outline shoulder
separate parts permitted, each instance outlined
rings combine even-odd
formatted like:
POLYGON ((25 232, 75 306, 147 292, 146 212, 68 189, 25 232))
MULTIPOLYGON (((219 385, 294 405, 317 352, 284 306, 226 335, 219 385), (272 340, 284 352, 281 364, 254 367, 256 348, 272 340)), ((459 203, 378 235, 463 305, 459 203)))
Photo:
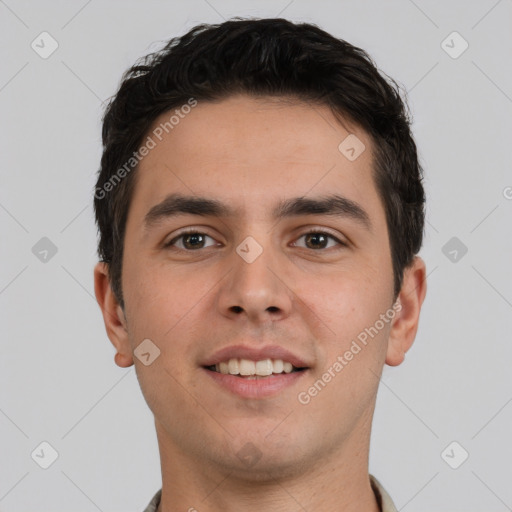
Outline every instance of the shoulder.
POLYGON ((157 492, 153 497, 151 501, 148 505, 144 510, 143 512, 156 512, 158 507, 160 503, 162 489, 161 489, 157 491, 157 492))
POLYGON ((380 506, 382 512, 398 512, 391 498, 382 485, 373 475, 369 475, 372 488, 376 496, 380 506))

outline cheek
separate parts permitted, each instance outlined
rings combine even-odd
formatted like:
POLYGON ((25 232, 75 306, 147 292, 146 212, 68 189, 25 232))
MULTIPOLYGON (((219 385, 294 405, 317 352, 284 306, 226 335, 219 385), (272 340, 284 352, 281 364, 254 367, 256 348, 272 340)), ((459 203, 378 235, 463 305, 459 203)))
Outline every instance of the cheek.
MULTIPOLYGON (((205 324, 204 308, 214 307, 209 303, 208 292, 215 282, 199 276, 171 271, 167 265, 157 264, 150 266, 141 264, 140 271, 130 273, 131 268, 127 268, 127 276, 133 277, 127 280, 126 293, 125 295, 129 336, 132 349, 135 350, 143 340, 148 339, 155 344, 160 352, 154 366, 164 379, 171 373, 180 382, 188 377, 190 366, 194 365, 193 356, 195 348, 194 342, 204 336, 206 330, 212 327, 205 324)), ((133 358, 138 371, 145 372, 145 368, 140 361, 133 358)), ((162 385, 163 381, 155 385, 162 385)))
POLYGON ((318 367, 314 377, 320 380, 319 387, 325 381, 329 381, 328 388, 319 402, 325 401, 343 405, 354 399, 365 402, 373 393, 386 356, 387 340, 391 324, 391 320, 381 321, 381 314, 385 314, 390 307, 387 298, 387 290, 391 284, 391 276, 383 280, 384 274, 368 268, 361 272, 351 271, 342 272, 319 281, 315 280, 315 286, 308 286, 304 281, 300 286, 300 298, 306 305, 305 311, 313 310, 316 324, 314 334, 318 344, 318 367))
MULTIPOLYGON (((183 386, 190 390, 190 370, 191 366, 189 340, 193 339, 189 323, 195 324, 200 321, 194 307, 201 298, 201 291, 192 286, 188 286, 177 276, 166 276, 162 268, 141 266, 142 270, 133 273, 127 266, 125 296, 129 336, 132 350, 136 351, 143 340, 150 340, 149 353, 157 355, 149 365, 144 364, 135 353, 134 360, 137 377, 146 402, 155 415, 160 417, 168 411, 187 411, 187 393, 183 393, 183 386)), ((175 423, 176 418, 170 417, 166 419, 168 425, 175 423)))
POLYGON ((294 290, 298 297, 321 319, 324 326, 331 337, 343 339, 356 334, 360 330, 377 319, 380 313, 384 311, 387 306, 387 294, 382 289, 390 283, 379 282, 383 274, 370 267, 357 269, 352 267, 342 271, 312 278, 308 276, 296 280, 297 285, 294 290))
POLYGON ((145 337, 161 340, 172 332, 173 328, 192 306, 191 305, 197 298, 193 288, 180 281, 179 275, 170 275, 162 265, 154 264, 150 265, 146 262, 129 261, 126 266, 123 279, 124 293, 131 334, 136 338, 145 337))

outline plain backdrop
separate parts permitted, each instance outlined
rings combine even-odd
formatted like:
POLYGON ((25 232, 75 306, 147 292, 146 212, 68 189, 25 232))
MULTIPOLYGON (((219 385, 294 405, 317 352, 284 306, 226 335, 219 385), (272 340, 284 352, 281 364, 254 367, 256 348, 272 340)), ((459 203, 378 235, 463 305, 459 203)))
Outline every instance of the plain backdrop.
POLYGON ((106 335, 93 290, 93 267, 97 259, 92 195, 101 152, 101 118, 104 101, 116 92, 122 73, 140 57, 201 22, 218 23, 235 16, 280 17, 312 23, 368 51, 380 69, 394 78, 407 90, 428 198, 426 237, 420 254, 427 263, 428 289, 416 341, 401 367, 385 367, 378 397, 371 444, 370 470, 385 486, 399 509, 406 511, 500 512, 512 509, 512 448, 510 440, 512 417, 511 337, 512 319, 512 58, 512 0, 450 1, 431 0, 357 1, 254 0, 134 1, 53 1, 0 0, 1 243, 0 290, 0 512, 142 511, 162 483, 153 418, 141 394, 134 368, 122 369, 114 365, 114 349, 106 335), (49 458, 54 452, 59 456, 46 470, 41 467, 43 453, 49 458))

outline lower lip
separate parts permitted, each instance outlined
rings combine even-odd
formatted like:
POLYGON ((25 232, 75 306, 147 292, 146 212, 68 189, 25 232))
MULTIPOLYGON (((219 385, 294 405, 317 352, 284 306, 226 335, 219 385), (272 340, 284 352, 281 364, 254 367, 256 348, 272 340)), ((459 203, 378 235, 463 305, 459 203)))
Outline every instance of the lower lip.
POLYGON ((280 391, 292 385, 304 376, 309 370, 306 370, 269 376, 255 379, 250 379, 227 374, 223 374, 204 368, 202 369, 216 382, 229 391, 239 396, 246 398, 265 398, 276 394, 280 391))

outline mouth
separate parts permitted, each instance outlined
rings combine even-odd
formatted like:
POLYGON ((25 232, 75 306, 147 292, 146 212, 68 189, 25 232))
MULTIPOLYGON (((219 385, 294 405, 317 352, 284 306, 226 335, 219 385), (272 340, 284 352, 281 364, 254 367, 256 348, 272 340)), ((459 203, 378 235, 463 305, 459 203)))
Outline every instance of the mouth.
POLYGON ((281 360, 269 359, 255 361, 244 359, 233 359, 212 365, 202 366, 204 372, 222 389, 233 395, 247 399, 261 399, 273 396, 286 388, 291 386, 304 377, 309 371, 309 367, 296 367, 289 362, 281 360))
POLYGON ((296 367, 291 362, 280 359, 266 359, 255 361, 247 359, 235 358, 230 359, 216 364, 202 367, 208 370, 214 372, 224 375, 229 375, 247 379, 261 379, 274 376, 304 371, 308 369, 307 367, 296 367))

